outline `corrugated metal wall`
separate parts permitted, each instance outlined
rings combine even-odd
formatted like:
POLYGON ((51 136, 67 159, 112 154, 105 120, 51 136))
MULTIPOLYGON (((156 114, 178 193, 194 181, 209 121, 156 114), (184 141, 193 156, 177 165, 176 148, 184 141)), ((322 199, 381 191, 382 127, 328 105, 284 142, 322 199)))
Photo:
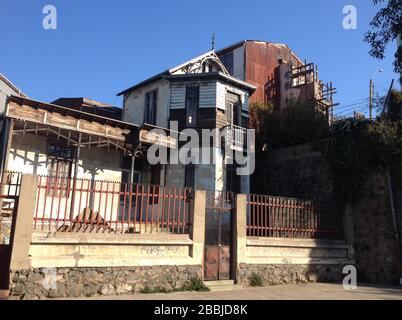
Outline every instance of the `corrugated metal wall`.
POLYGON ((276 68, 278 67, 280 59, 291 61, 296 65, 300 62, 295 57, 287 46, 270 43, 262 42, 246 41, 246 81, 257 86, 256 92, 251 96, 250 103, 254 102, 258 102, 262 103, 265 102, 265 86, 274 74, 276 68))

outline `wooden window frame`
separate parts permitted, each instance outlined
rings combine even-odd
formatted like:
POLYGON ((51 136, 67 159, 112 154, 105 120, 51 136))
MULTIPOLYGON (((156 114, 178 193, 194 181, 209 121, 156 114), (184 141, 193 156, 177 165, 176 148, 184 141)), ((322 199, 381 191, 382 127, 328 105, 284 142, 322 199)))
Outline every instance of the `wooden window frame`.
POLYGON ((68 184, 70 180, 72 169, 73 158, 76 151, 73 147, 64 145, 59 142, 49 141, 47 145, 48 169, 49 174, 48 181, 49 187, 47 192, 47 196, 54 196, 66 198, 69 198, 69 188, 68 184), (59 165, 64 166, 64 172, 60 174, 59 169, 59 165), (58 149, 65 150, 69 149, 69 154, 66 154, 65 151, 57 151, 58 149), (52 169, 55 165, 57 170, 49 170, 49 165, 52 169), (56 151, 52 150, 51 149, 52 145, 56 151), (57 190, 54 188, 60 188, 57 190))

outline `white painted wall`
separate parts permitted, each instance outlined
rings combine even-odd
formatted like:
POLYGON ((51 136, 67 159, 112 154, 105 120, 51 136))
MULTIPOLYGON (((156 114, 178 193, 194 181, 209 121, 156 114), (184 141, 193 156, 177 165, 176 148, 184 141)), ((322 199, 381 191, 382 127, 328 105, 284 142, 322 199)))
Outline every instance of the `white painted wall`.
MULTIPOLYGON (((8 159, 7 171, 16 171, 28 174, 48 175, 47 138, 28 134, 24 136, 13 136, 10 152, 8 159)), ((93 148, 89 150, 82 150, 79 163, 78 174, 78 179, 91 179, 121 182, 120 153, 114 150, 110 151, 93 148)), ((71 206, 71 191, 69 197, 56 197, 51 205, 52 197, 48 196, 45 189, 41 189, 39 196, 39 201, 38 216, 48 218, 51 216, 53 220, 58 216, 62 219, 68 214, 71 206), (45 209, 45 198, 47 203, 45 209)), ((95 197, 95 201, 100 204, 100 211, 97 205, 95 209, 100 212, 103 217, 105 214, 108 219, 116 219, 119 208, 119 199, 118 195, 111 197, 106 202, 106 197, 99 198, 99 193, 95 197)), ((77 193, 75 200, 75 216, 87 207, 89 195, 87 191, 81 193, 77 193)), ((119 191, 120 183, 103 183, 97 182, 96 188, 100 190, 119 191)), ((90 186, 90 180, 78 180, 77 187, 87 190, 90 186)), ((42 177, 42 185, 45 185, 45 181, 42 177)), ((72 166, 72 173, 75 167, 72 166)))
POLYGON ((163 80, 158 80, 147 85, 125 94, 124 99, 125 99, 123 107, 124 121, 135 124, 140 126, 144 123, 145 109, 145 99, 146 93, 153 90, 158 89, 157 123, 158 126, 164 127, 168 127, 169 110, 170 102, 170 86, 169 81, 161 79, 163 80))

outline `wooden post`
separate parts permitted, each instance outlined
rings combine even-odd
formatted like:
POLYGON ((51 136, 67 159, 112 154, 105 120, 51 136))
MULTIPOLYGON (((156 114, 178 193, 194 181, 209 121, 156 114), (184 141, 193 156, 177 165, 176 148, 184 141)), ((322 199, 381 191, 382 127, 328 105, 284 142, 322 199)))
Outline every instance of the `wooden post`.
MULTIPOLYGON (((0 174, 1 172, 0 194, 3 195, 4 185, 5 187, 7 177, 5 173, 5 172, 8 168, 8 159, 11 147, 12 141, 13 132, 14 124, 14 120, 12 119, 8 119, 6 118, 5 122, 5 126, 3 150, 1 150, 2 154, 0 155, 2 156, 1 163, 1 169, 0 174)), ((0 211, 2 210, 3 204, 3 198, 0 198, 0 211)))
POLYGON ((73 183, 72 196, 71 200, 70 213, 70 220, 71 222, 74 218, 75 196, 77 182, 78 168, 80 155, 81 143, 82 134, 80 132, 78 135, 78 139, 76 155, 74 168, 73 183))

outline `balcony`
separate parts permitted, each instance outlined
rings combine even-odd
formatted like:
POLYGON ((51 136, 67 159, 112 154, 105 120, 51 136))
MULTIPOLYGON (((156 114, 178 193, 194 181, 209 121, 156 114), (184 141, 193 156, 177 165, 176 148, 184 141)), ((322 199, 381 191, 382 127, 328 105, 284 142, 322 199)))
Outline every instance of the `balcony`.
POLYGON ((247 149, 247 129, 239 126, 233 125, 225 127, 225 134, 226 142, 231 150, 242 152, 246 149, 247 149))

